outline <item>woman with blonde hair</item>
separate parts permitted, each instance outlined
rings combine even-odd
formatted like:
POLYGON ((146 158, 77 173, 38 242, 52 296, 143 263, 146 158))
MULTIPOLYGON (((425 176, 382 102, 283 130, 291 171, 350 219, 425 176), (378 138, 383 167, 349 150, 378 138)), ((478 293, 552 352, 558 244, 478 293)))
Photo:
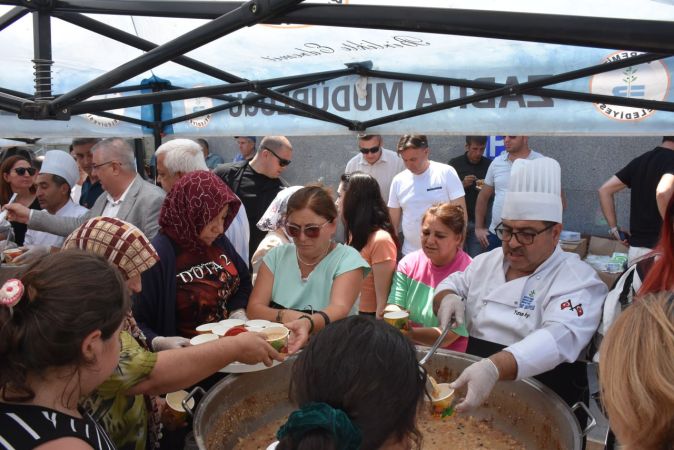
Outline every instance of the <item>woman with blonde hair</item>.
POLYGON ((602 344, 599 374, 603 403, 606 409, 611 427, 620 442, 626 449, 653 450, 674 449, 674 294, 662 292, 657 294, 649 294, 635 302, 620 315, 608 332, 602 344))

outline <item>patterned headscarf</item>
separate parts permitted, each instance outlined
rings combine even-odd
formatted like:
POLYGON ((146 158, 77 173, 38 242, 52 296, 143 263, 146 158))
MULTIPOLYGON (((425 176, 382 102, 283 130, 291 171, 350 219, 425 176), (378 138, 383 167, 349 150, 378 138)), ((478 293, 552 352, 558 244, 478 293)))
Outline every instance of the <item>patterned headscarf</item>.
POLYGON ((224 220, 224 230, 230 226, 240 207, 240 201, 227 185, 216 175, 208 171, 195 171, 187 174, 180 178, 165 198, 160 214, 159 222, 162 232, 167 235, 183 249, 196 253, 205 250, 206 246, 201 240, 199 236, 204 227, 216 217, 226 205, 230 205, 224 220))
POLYGON ((154 265, 159 259, 157 252, 142 231, 133 225, 119 219, 111 217, 95 217, 81 225, 66 238, 62 247, 63 249, 76 248, 94 253, 105 258, 111 263, 118 267, 127 280, 140 274, 154 265))
POLYGON ((285 221, 288 201, 291 195, 303 187, 304 186, 290 186, 280 191, 271 203, 256 225, 261 231, 274 231, 282 227, 285 221))

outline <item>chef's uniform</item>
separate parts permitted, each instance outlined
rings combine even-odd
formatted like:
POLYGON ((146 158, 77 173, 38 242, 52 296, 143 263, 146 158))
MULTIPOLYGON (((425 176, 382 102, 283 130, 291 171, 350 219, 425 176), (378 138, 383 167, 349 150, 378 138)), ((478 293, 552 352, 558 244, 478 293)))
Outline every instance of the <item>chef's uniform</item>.
POLYGON ((507 281, 505 277, 508 265, 500 248, 477 256, 465 271, 452 274, 437 286, 436 291, 452 290, 465 299, 467 327, 470 335, 467 353, 487 357, 503 349, 513 354, 518 366, 517 379, 540 375, 539 379, 554 390, 569 403, 574 403, 584 397, 587 380, 584 364, 574 364, 596 331, 601 317, 603 301, 607 293, 606 285, 600 280, 593 268, 581 261, 576 254, 564 252, 559 248, 530 275, 507 281))
MULTIPOLYGON (((576 361, 598 328, 607 289, 591 267, 580 260, 577 255, 563 252, 559 246, 530 274, 507 281, 505 277, 511 265, 503 251, 518 249, 512 243, 519 238, 514 235, 504 244, 505 249, 499 249, 477 256, 464 272, 452 274, 437 286, 436 292, 448 290, 455 292, 457 296, 445 296, 438 311, 442 323, 447 323, 451 316, 465 312, 465 318, 470 337, 467 352, 485 358, 504 350, 512 354, 517 364, 517 379, 535 376, 571 405, 588 397, 586 364, 576 361)), ((517 222, 550 222, 561 224, 563 215, 561 197, 561 169, 557 161, 546 157, 532 160, 520 159, 514 161, 501 215, 502 219, 517 222)), ((491 389, 500 375, 497 367, 487 358, 468 367, 453 384, 458 387, 468 385, 470 401, 485 396, 485 388, 491 389), (474 385, 471 392, 471 379, 474 385)), ((531 244, 518 244, 522 247, 541 245, 540 240, 552 240, 552 235, 538 233, 531 244)), ((528 271, 527 267, 517 267, 512 273, 528 271)), ((578 417, 584 424, 584 416, 578 417)))

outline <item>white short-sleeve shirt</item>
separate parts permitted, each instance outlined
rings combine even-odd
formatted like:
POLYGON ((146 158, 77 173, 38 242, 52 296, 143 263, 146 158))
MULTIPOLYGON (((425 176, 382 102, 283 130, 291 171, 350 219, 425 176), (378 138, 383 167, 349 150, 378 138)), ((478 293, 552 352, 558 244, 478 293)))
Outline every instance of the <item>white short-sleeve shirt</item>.
POLYGON ((402 230, 404 237, 402 253, 406 255, 421 248, 421 220, 426 210, 434 205, 451 201, 465 196, 465 191, 455 169, 451 166, 430 160, 429 168, 421 174, 416 175, 407 169, 395 176, 392 182, 389 197, 388 208, 402 208, 402 230))

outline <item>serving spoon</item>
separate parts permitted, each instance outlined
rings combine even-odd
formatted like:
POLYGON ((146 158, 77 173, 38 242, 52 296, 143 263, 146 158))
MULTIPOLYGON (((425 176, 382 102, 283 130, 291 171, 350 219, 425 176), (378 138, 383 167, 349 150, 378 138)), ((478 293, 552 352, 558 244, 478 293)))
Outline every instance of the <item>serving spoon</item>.
POLYGON ((448 333, 450 329, 449 323, 433 344, 430 349, 418 363, 423 366, 437 350, 444 339, 448 333))

